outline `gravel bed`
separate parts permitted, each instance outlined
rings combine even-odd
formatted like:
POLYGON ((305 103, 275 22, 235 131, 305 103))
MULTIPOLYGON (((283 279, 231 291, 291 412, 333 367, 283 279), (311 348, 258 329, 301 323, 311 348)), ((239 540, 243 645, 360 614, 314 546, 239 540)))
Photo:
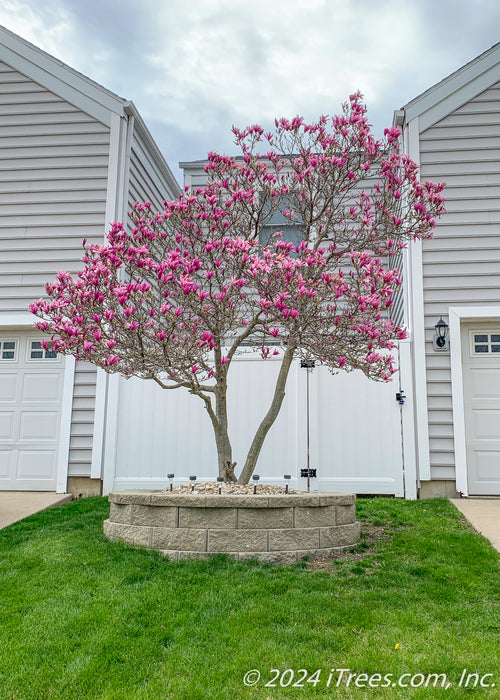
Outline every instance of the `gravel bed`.
MULTIPOLYGON (((220 486, 222 494, 226 495, 233 494, 246 495, 253 494, 254 488, 254 484, 241 485, 225 483, 220 484, 216 482, 196 482, 194 489, 194 494, 218 494, 220 486)), ((278 494, 283 495, 286 487, 259 483, 257 486, 256 493, 261 495, 278 494)), ((173 486, 172 493, 190 493, 192 488, 191 484, 181 484, 173 486)), ((288 494, 305 494, 307 491, 296 490, 289 488, 288 494)), ((170 492, 169 488, 161 490, 164 492, 170 492)))

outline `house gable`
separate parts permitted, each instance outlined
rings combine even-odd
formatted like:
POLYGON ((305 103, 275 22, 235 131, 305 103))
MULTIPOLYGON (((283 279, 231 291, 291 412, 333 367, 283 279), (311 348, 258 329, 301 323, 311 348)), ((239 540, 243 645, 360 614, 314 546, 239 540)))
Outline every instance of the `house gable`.
POLYGON ((10 66, 42 86, 109 127, 111 123, 110 116, 111 111, 121 115, 126 101, 15 34, 0 25, 0 59, 10 66))
POLYGON ((408 103, 404 107, 407 124, 418 116, 420 132, 425 130, 449 114, 468 102, 498 81, 498 76, 500 61, 500 42, 485 52, 408 103))

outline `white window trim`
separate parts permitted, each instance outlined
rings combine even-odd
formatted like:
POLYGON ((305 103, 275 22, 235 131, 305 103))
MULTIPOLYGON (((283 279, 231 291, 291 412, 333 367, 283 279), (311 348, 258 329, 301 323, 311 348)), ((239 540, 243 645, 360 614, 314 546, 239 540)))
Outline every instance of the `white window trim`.
POLYGON ((488 330, 485 332, 481 329, 474 329, 469 331, 469 357, 475 357, 479 356, 483 357, 500 356, 500 354, 494 353, 490 349, 492 345, 500 345, 500 342, 491 342, 491 335, 500 335, 500 330, 488 330), (486 353, 476 352, 474 347, 477 345, 488 345, 488 350, 486 353), (483 342, 474 340, 474 335, 487 334, 487 340, 483 342))
POLYGON ((449 322, 450 354, 452 394, 453 425, 455 460, 456 488, 463 496, 468 496, 468 480, 466 452, 465 419, 463 380, 463 368, 461 344, 461 323, 469 320, 473 321, 480 320, 486 321, 500 319, 500 306, 489 307, 481 306, 477 307, 449 307, 449 322))
POLYGON ((3 364, 17 363, 19 358, 19 354, 20 340, 18 337, 13 336, 4 339, 0 345, 0 362, 3 364), (3 358, 2 355, 4 350, 8 352, 10 350, 3 348, 3 342, 15 342, 14 354, 14 358, 3 358))
MULTIPOLYGON (((31 344, 34 342, 40 342, 40 338, 30 337, 27 339, 26 354, 26 362, 29 363, 34 363, 34 364, 42 362, 43 363, 47 362, 52 363, 56 363, 61 362, 61 355, 57 354, 55 358, 51 358, 44 356, 41 358, 34 358, 30 357, 32 349, 31 344)), ((42 348, 39 349, 43 353, 47 352, 42 348)))

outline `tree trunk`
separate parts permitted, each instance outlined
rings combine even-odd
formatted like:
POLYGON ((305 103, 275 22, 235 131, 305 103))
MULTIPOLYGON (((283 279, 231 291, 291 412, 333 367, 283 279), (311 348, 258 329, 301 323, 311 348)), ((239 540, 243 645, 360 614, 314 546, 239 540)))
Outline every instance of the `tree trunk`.
POLYGON ((214 424, 215 435, 218 457, 218 462, 219 476, 224 478, 226 482, 230 481, 235 482, 236 478, 234 474, 234 469, 235 465, 232 461, 232 449, 229 437, 228 429, 227 408, 227 386, 225 381, 218 385, 216 396, 216 424, 214 424))
POLYGON ((294 354, 295 348, 288 345, 285 351, 270 408, 261 422, 257 430, 248 453, 244 467, 237 481, 238 484, 244 484, 248 483, 252 475, 265 438, 269 430, 278 416, 285 394, 285 388, 287 379, 294 354))

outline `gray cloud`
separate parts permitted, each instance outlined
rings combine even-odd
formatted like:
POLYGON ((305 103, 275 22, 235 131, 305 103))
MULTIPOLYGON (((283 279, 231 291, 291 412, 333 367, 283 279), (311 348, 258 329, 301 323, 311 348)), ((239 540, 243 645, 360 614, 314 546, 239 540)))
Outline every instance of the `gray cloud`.
POLYGON ((358 88, 365 94, 371 120, 378 135, 391 121, 393 111, 498 41, 500 10, 499 0, 407 0, 403 3, 395 0, 249 0, 59 0, 4 0, 0 9, 0 23, 124 97, 134 100, 175 173, 177 161, 203 158, 210 149, 232 152, 231 124, 243 125, 259 122, 269 127, 274 116, 303 114, 311 120, 321 113, 334 113, 349 93, 358 88))

